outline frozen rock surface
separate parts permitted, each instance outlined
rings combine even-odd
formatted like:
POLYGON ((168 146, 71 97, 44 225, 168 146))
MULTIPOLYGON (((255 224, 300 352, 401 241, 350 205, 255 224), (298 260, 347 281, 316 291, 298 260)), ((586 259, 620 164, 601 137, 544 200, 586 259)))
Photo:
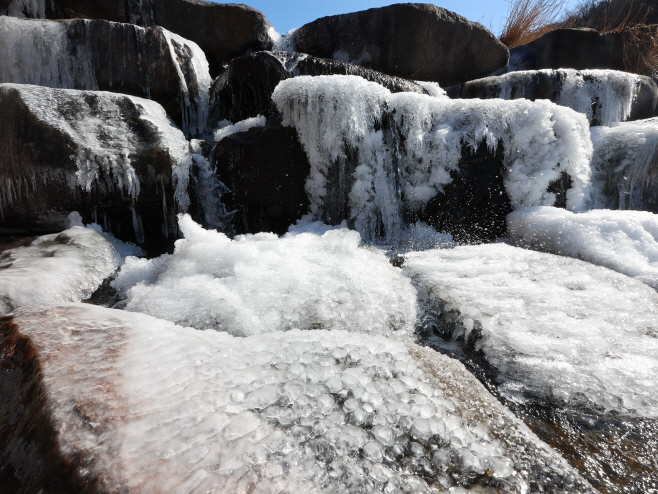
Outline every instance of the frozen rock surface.
POLYGON ((506 66, 509 58, 509 51, 492 33, 479 23, 474 23, 454 13, 431 4, 413 3, 401 3, 380 8, 321 18, 290 32, 288 43, 294 45, 297 51, 319 57, 353 63, 388 74, 409 79, 438 82, 441 86, 449 86, 485 76, 506 66))
POLYGON ((658 97, 658 86, 651 78, 614 70, 584 70, 564 69, 550 70, 546 70, 513 72, 498 76, 471 81, 448 89, 448 94, 454 98, 479 98, 483 99, 500 98, 508 100, 522 98, 531 100, 548 99, 555 103, 572 109, 587 116, 591 125, 610 125, 627 120, 635 120, 655 116, 658 97))
POLYGON ((611 127, 603 127, 592 129, 592 140, 594 144, 594 156, 592 161, 593 205, 598 208, 643 210, 658 213, 658 181, 656 180, 658 172, 658 117, 634 122, 627 122, 611 127))
POLYGON ((403 209, 419 210, 435 197, 440 198, 446 184, 451 183, 465 153, 477 151, 482 145, 491 151, 503 148, 502 170, 504 190, 512 206, 553 205, 558 196, 549 190, 567 174, 572 186, 564 192, 568 209, 578 209, 586 199, 592 149, 588 124, 585 118, 572 110, 545 101, 455 100, 410 93, 393 94, 381 86, 353 76, 302 77, 281 81, 272 96, 283 115, 283 124, 295 127, 311 164, 311 172, 306 184, 311 204, 311 214, 328 223, 337 223, 348 218, 368 240, 384 229, 388 237, 394 237, 401 226, 403 209))
POLYGON ((119 265, 120 257, 114 248, 103 236, 95 230, 76 226, 60 233, 39 237, 28 246, 20 247, 4 251, 0 255, 0 314, 9 312, 16 308, 28 305, 62 302, 78 302, 89 297, 101 284, 107 278, 113 274, 119 265))
POLYGON ((86 223, 97 223, 120 238, 141 243, 157 237, 164 237, 175 228, 175 199, 184 206, 188 201, 186 187, 190 162, 189 145, 182 132, 173 125, 160 105, 150 100, 100 91, 82 91, 3 83, 0 87, 0 112, 5 116, 0 123, 0 140, 3 144, 0 154, 0 216, 4 229, 62 230, 64 218, 72 211, 79 211, 86 223))
POLYGON ((46 308, 22 309, 12 321, 40 352, 42 370, 61 453, 73 462, 86 485, 105 491, 198 493, 203 492, 280 492, 389 493, 471 492, 594 492, 578 474, 505 409, 456 361, 413 344, 343 331, 295 331, 239 338, 221 332, 191 330, 149 316, 84 305, 71 304, 46 308))
POLYGON ((41 85, 56 88, 112 91, 152 99, 162 105, 168 114, 186 133, 199 134, 205 130, 211 80, 205 55, 196 44, 157 26, 146 29, 130 24, 80 19, 61 21, 39 20, 24 20, 3 16, 0 19, 0 82, 41 85))
POLYGON ((481 353, 498 376, 500 391, 513 398, 531 398, 562 406, 654 418, 658 415, 658 395, 656 381, 658 366, 658 340, 657 336, 658 294, 643 283, 605 268, 574 259, 526 250, 503 244, 493 244, 407 254, 404 267, 420 291, 422 302, 439 333, 465 342, 471 350, 481 353))
POLYGON ((508 216, 508 234, 511 242, 519 246, 576 258, 600 265, 635 278, 658 290, 658 215, 652 213, 639 211, 594 210, 576 214, 565 210, 550 207, 521 208, 508 216))
POLYGON ((330 231, 321 236, 309 233, 280 237, 267 233, 239 236, 232 240, 221 233, 202 229, 187 216, 180 216, 179 226, 186 239, 177 240, 175 253, 150 260, 128 259, 113 285, 127 296, 125 309, 151 314, 177 323, 202 329, 213 328, 240 336, 294 329, 349 329, 366 333, 408 335, 413 332, 416 316, 416 294, 408 279, 389 263, 385 255, 376 249, 359 247, 360 239, 358 232, 346 230, 330 231))

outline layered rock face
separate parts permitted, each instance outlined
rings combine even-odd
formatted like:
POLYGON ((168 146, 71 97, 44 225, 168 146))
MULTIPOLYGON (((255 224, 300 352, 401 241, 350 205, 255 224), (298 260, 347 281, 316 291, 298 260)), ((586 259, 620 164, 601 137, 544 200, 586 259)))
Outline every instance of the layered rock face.
POLYGON ((126 2, 111 0, 103 0, 91 2, 84 0, 4 0, 0 6, 0 13, 13 16, 56 19, 84 18, 89 19, 102 19, 110 21, 135 24, 143 27, 160 26, 198 44, 205 53, 210 65, 211 75, 216 76, 224 65, 232 59, 246 53, 272 48, 272 26, 261 12, 245 5, 231 4, 226 5, 200 0, 130 0, 126 2))
POLYGON ((289 35, 297 51, 319 57, 355 63, 391 75, 400 77, 438 82, 442 86, 449 86, 485 76, 508 65, 509 50, 485 28, 445 9, 430 4, 408 3, 336 16, 325 17, 303 26, 289 35))

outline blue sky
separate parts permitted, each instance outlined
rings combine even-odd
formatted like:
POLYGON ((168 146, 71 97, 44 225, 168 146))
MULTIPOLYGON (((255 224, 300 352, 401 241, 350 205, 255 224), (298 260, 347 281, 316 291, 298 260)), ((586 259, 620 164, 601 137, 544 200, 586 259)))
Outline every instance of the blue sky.
MULTIPOLYGON (((356 11, 398 3, 405 0, 392 1, 376 0, 235 0, 231 1, 218 1, 218 3, 233 3, 242 2, 263 12, 278 31, 283 34, 291 29, 312 21, 320 17, 356 11)), ((432 3, 455 12, 471 20, 481 22, 491 28, 497 34, 505 19, 509 3, 505 0, 440 0, 432 3)))

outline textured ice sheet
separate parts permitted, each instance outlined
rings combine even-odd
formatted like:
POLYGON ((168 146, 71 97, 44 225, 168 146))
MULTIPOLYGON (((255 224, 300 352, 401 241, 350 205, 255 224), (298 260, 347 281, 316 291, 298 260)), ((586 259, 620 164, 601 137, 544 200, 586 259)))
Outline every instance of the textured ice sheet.
POLYGON ((658 156, 656 156, 658 148, 658 118, 622 123, 616 126, 591 128, 594 147, 594 154, 592 162, 592 175, 594 207, 646 210, 648 205, 655 207, 658 201, 655 189, 658 156))
POLYGON ((563 405, 649 417, 658 417, 658 295, 653 289, 632 278, 583 261, 523 249, 503 244, 492 244, 407 254, 404 268, 413 279, 430 314, 438 316, 435 322, 439 331, 455 339, 464 340, 472 350, 480 351, 502 381, 501 389, 512 397, 522 395, 563 405))
POLYGON ((70 458, 81 455, 83 476, 102 479, 106 491, 193 493, 209 492, 394 493, 466 492, 460 485, 479 493, 522 492, 591 492, 576 473, 504 408, 456 361, 422 347, 381 337, 341 331, 295 331, 238 338, 222 332, 194 330, 140 314, 75 304, 64 306, 21 310, 14 319, 24 334, 29 335, 41 354, 44 376, 63 453, 70 458))
POLYGON ((359 233, 343 229, 327 231, 323 236, 311 233, 289 234, 282 238, 270 233, 239 236, 232 240, 221 233, 203 229, 187 216, 180 216, 179 226, 185 238, 177 241, 174 254, 150 260, 128 258, 113 284, 125 296, 127 310, 146 313, 181 324, 201 329, 212 328, 238 335, 246 335, 294 329, 347 329, 369 333, 408 335, 413 332, 416 316, 416 293, 410 282, 399 269, 392 267, 383 253, 374 248, 360 247, 359 233))
POLYGON ((652 213, 640 211, 596 210, 576 214, 562 209, 549 207, 521 208, 507 216, 508 234, 511 242, 519 246, 581 259, 602 266, 638 279, 658 290, 658 215, 652 213))
POLYGON ((0 254, 0 313, 8 312, 15 308, 28 305, 59 302, 80 301, 89 297, 102 283, 105 279, 113 274, 119 265, 120 257, 111 244, 98 232, 91 228, 74 227, 60 233, 39 237, 26 247, 21 247, 5 251, 0 254))
POLYGON ((567 193, 568 208, 579 209, 586 196, 592 150, 588 123, 584 117, 571 110, 546 101, 454 100, 411 93, 392 93, 379 85, 354 76, 324 76, 320 77, 299 77, 281 82, 272 96, 283 116, 283 124, 295 127, 312 167, 306 185, 311 203, 311 212, 317 219, 322 219, 331 189, 347 189, 351 211, 357 230, 371 237, 382 225, 387 232, 396 232, 402 226, 401 211, 404 206, 415 210, 444 190, 443 186, 451 181, 450 172, 458 167, 464 149, 476 150, 483 142, 493 151, 502 143, 504 150, 504 181, 512 206, 553 205, 556 197, 546 189, 565 171, 572 177, 573 186, 567 193))
POLYGON ((545 70, 511 72, 497 77, 492 81, 498 89, 498 97, 503 99, 522 98, 536 90, 537 76, 544 77, 561 81, 561 86, 556 95, 556 103, 570 108, 587 116, 591 123, 595 118, 599 125, 609 126, 628 119, 641 81, 641 76, 621 71, 608 70, 543 69, 545 70))

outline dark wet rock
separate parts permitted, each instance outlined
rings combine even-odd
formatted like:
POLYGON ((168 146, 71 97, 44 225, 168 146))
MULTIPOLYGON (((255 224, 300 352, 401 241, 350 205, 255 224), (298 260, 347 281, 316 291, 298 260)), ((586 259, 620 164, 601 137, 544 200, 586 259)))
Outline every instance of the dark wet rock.
POLYGON ((319 57, 352 62, 388 74, 411 79, 434 81, 444 87, 485 76, 508 65, 509 50, 494 35, 481 25, 470 21, 454 13, 431 4, 407 3, 352 13, 322 18, 300 27, 292 36, 297 51, 319 57))
POLYGON ((31 84, 62 88, 112 91, 152 99, 162 105, 170 117, 182 128, 195 134, 204 130, 209 87, 211 82, 205 58, 198 46, 160 27, 142 28, 134 25, 97 20, 93 21, 81 19, 64 21, 37 20, 0 17, 0 29, 3 33, 0 54, 0 82, 9 83, 31 84))
POLYGON ((216 76, 224 65, 233 58, 251 52, 270 49, 273 43, 271 35, 272 26, 261 12, 245 5, 237 4, 222 4, 201 0, 97 0, 93 1, 85 0, 4 0, 0 5, 0 14, 7 13, 12 16, 57 19, 71 19, 75 18, 102 19, 116 22, 131 23, 144 27, 158 25, 198 44, 204 51, 210 64, 211 75, 216 76))
POLYGON ((393 92, 409 92, 426 93, 425 89, 416 83, 400 78, 391 76, 353 64, 332 60, 318 58, 303 54, 283 52, 260 52, 233 59, 214 82, 211 89, 210 128, 225 120, 235 122, 260 115, 276 119, 278 111, 271 97, 276 86, 283 80, 299 76, 344 75, 355 75, 380 84, 393 92))
POLYGON ((309 202, 305 188, 305 183, 310 171, 310 165, 294 129, 277 125, 267 125, 227 136, 213 146, 206 142, 206 153, 210 153, 211 161, 216 168, 216 176, 229 190, 221 197, 228 211, 235 211, 232 220, 233 233, 238 234, 265 231, 281 234, 285 233, 289 226, 308 213, 309 202))
POLYGON ((22 334, 11 317, 0 317, 0 472, 1 488, 3 492, 18 494, 31 494, 37 492, 53 494, 99 493, 93 484, 79 477, 76 458, 66 458, 61 452, 51 414, 39 353, 29 338, 22 334))
POLYGON ((178 165, 188 149, 182 133, 171 124, 161 106, 152 101, 113 93, 44 88, 37 86, 2 84, 0 88, 0 139, 3 143, 0 153, 0 214, 3 233, 28 232, 55 232, 63 230, 66 217, 71 211, 79 211, 86 223, 96 222, 119 238, 136 242, 163 251, 162 242, 175 231, 176 204, 173 197, 172 168, 178 165))

